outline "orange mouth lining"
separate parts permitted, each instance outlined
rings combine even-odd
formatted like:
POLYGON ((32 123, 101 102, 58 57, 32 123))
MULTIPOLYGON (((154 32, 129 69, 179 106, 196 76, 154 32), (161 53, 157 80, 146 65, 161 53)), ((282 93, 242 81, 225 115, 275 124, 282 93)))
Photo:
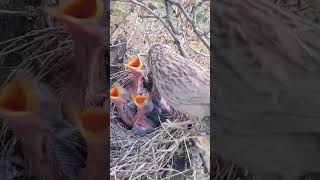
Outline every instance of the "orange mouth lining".
POLYGON ((148 99, 148 96, 145 96, 139 95, 135 97, 134 100, 135 104, 138 105, 143 106, 147 103, 148 99))
POLYGON ((12 113, 14 113, 10 115, 17 115, 20 113, 21 115, 27 113, 34 112, 37 108, 36 104, 37 105, 35 97, 32 96, 30 87, 27 86, 26 82, 22 82, 22 80, 15 80, 15 81, 6 86, 2 91, 0 97, 0 108, 1 108, 3 112, 12 113))
POLYGON ((108 127, 108 118, 109 118, 107 113, 93 112, 89 112, 85 114, 84 114, 82 118, 82 127, 90 132, 97 133, 106 131, 108 127))
POLYGON ((122 94, 122 91, 120 87, 113 87, 110 91, 110 97, 113 98, 120 98, 122 94))
POLYGON ((73 3, 67 4, 63 9, 63 13, 67 15, 75 17, 75 18, 84 19, 88 18, 93 17, 97 14, 98 9, 96 0, 74 0, 73 3))
POLYGON ((1 105, 4 109, 8 109, 12 111, 23 111, 27 109, 27 98, 25 93, 22 87, 16 87, 11 89, 11 92, 8 92, 5 98, 1 104, 0 107, 1 105))
POLYGON ((135 59, 130 61, 127 65, 129 66, 127 67, 138 68, 140 69, 142 66, 142 65, 141 61, 139 57, 135 58, 135 59))

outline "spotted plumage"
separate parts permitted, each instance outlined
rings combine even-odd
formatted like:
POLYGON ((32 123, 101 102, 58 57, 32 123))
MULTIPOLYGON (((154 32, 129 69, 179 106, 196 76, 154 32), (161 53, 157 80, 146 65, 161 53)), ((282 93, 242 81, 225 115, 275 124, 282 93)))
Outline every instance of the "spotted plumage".
POLYGON ((319 62, 320 56, 319 52, 320 46, 320 30, 318 26, 287 12, 269 1, 259 0, 252 0, 230 1, 216 0, 213 11, 214 33, 213 32, 214 50, 215 101, 216 106, 214 110, 215 126, 220 133, 215 133, 215 151, 225 158, 245 167, 254 175, 254 179, 276 179, 267 175, 280 175, 282 179, 295 180, 306 172, 320 172, 319 139, 320 125, 319 116, 320 88, 319 84, 320 70, 319 62))
POLYGON ((210 76, 209 71, 206 70, 191 59, 187 59, 176 53, 173 49, 166 45, 162 44, 157 44, 152 46, 149 52, 149 56, 147 62, 149 68, 153 75, 155 85, 161 97, 165 99, 169 105, 173 107, 173 108, 194 118, 202 118, 210 114, 210 76))

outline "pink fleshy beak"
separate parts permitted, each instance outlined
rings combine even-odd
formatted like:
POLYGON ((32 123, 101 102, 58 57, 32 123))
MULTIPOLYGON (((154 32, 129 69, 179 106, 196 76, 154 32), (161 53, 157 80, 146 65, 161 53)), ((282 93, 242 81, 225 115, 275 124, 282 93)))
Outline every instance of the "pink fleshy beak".
POLYGON ((120 117, 125 124, 129 127, 132 127, 133 123, 132 120, 128 114, 131 112, 126 112, 124 108, 127 102, 124 99, 124 93, 125 93, 123 88, 119 86, 114 86, 116 87, 111 88, 110 92, 110 96, 111 102, 115 104, 116 107, 120 117))
POLYGON ((134 101, 137 107, 137 111, 136 120, 134 123, 134 127, 136 127, 140 126, 146 128, 146 129, 153 128, 151 124, 150 124, 145 120, 146 116, 145 117, 146 110, 146 106, 150 105, 149 104, 149 98, 150 97, 146 96, 139 95, 134 98, 134 101))
POLYGON ((39 110, 39 100, 37 94, 34 93, 32 85, 32 81, 26 74, 22 73, 17 75, 17 77, 1 90, 0 95, 0 113, 2 117, 8 120, 8 124, 18 138, 26 137, 26 136, 34 134, 38 129, 40 125, 40 121, 36 115, 39 110))
POLYGON ((141 90, 140 89, 142 86, 142 82, 143 74, 141 70, 141 69, 143 65, 141 60, 140 57, 136 57, 136 58, 130 61, 126 64, 124 65, 130 70, 133 75, 134 78, 133 83, 132 91, 130 92, 131 96, 132 97, 133 97, 140 93, 141 90))
POLYGON ((119 107, 117 108, 123 109, 123 104, 124 106, 125 100, 123 98, 124 89, 123 88, 119 86, 116 86, 110 89, 110 96, 111 102, 115 104, 115 105, 119 107))

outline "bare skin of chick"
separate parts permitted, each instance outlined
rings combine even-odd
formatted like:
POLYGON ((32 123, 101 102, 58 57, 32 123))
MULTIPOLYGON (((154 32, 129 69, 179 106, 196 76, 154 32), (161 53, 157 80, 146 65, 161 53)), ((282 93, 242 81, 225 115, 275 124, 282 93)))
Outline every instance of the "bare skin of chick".
POLYGON ((132 128, 133 126, 134 118, 134 114, 135 114, 129 106, 128 108, 128 103, 127 101, 129 98, 127 91, 123 88, 119 86, 114 86, 116 87, 111 88, 110 92, 110 96, 111 102, 115 104, 117 111, 118 112, 121 119, 127 126, 127 127, 132 128))
POLYGON ((133 97, 140 94, 142 90, 141 90, 143 83, 143 76, 144 76, 142 71, 142 67, 143 65, 139 56, 130 61, 126 64, 125 65, 133 75, 133 79, 132 86, 129 91, 130 97, 133 97))

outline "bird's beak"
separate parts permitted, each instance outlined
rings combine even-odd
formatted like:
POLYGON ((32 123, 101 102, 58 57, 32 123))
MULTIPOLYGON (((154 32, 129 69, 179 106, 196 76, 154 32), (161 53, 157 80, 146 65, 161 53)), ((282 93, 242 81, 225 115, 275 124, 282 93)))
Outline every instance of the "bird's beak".
POLYGON ((137 57, 133 59, 126 64, 123 65, 128 68, 129 68, 134 77, 133 84, 133 89, 130 93, 130 95, 131 97, 136 95, 140 90, 139 90, 141 87, 141 79, 143 75, 141 70, 143 65, 141 60, 139 56, 137 56, 137 57))
POLYGON ((101 28, 102 27, 98 28, 101 22, 103 17, 104 5, 102 0, 70 0, 58 6, 45 8, 44 11, 49 15, 63 21, 67 29, 71 34, 71 35, 75 41, 79 41, 80 44, 83 41, 89 41, 85 38, 90 38, 93 42, 101 39, 103 31, 101 28))
POLYGON ((24 118, 33 114, 38 111, 39 107, 39 100, 37 96, 34 92, 32 88, 32 80, 30 76, 25 72, 18 72, 16 78, 15 78, 0 91, 0 113, 4 116, 8 118, 24 118))
POLYGON ((135 58, 130 61, 126 64, 123 65, 128 68, 134 73, 139 73, 140 75, 143 64, 139 56, 135 58))
POLYGON ((122 89, 120 86, 114 86, 114 87, 110 89, 110 98, 113 99, 117 99, 122 97, 123 90, 122 89))
POLYGON ((80 130, 81 134, 89 141, 94 142, 106 142, 107 140, 108 133, 109 129, 109 114, 106 110, 101 107, 96 106, 92 106, 90 107, 84 108, 77 113, 74 117, 76 122, 76 124, 80 130))
POLYGON ((149 98, 148 96, 138 95, 134 97, 134 102, 138 108, 142 108, 146 106, 148 104, 149 98))
POLYGON ((67 22, 77 24, 94 24, 99 23, 103 15, 103 11, 104 9, 102 0, 70 0, 58 6, 50 7, 45 8, 44 11, 49 14, 49 15, 64 21, 65 22, 67 22))
POLYGON ((19 138, 23 138, 27 136, 33 135, 36 131, 37 127, 39 127, 39 120, 36 115, 40 108, 40 101, 38 96, 35 91, 31 77, 27 74, 21 72, 17 74, 16 78, 7 84, 0 92, 0 116, 7 120, 9 127, 13 130, 16 137, 19 138))
POLYGON ((114 86, 114 87, 110 89, 110 98, 113 103, 118 104, 122 104, 124 100, 123 101, 123 97, 124 89, 122 87, 118 86, 114 86))
POLYGON ((107 175, 105 171, 105 163, 106 161, 105 156, 105 152, 108 150, 107 143, 109 132, 109 114, 106 110, 101 107, 95 106, 91 106, 82 109, 77 114, 76 118, 78 128, 79 128, 81 133, 87 142, 88 148, 87 152, 86 168, 82 169, 80 173, 79 180, 83 180, 92 179, 89 177, 96 177, 94 179, 106 179, 107 175))

